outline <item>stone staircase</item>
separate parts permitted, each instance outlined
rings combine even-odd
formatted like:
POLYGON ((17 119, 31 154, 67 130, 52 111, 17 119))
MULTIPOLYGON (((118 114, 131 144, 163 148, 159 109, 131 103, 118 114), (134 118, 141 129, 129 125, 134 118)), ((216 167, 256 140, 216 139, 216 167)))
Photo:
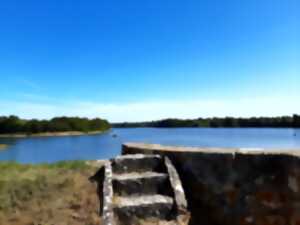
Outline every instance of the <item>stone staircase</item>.
POLYGON ((135 155, 125 155, 117 157, 107 162, 104 166, 93 179, 98 180, 99 188, 99 193, 102 199, 101 209, 104 225, 140 225, 153 224, 183 225, 188 224, 189 218, 189 213, 187 210, 187 204, 182 186, 179 177, 175 168, 167 157, 162 157, 158 155, 147 155, 137 154, 135 155))

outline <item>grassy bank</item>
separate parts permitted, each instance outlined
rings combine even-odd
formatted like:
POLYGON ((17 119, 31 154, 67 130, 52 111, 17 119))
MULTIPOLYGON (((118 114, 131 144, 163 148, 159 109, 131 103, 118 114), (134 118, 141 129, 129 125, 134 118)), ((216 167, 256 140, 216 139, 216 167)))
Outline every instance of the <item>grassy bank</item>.
POLYGON ((65 132, 48 132, 36 133, 28 134, 24 133, 8 134, 0 134, 0 138, 18 138, 35 137, 51 137, 68 136, 73 136, 88 135, 92 135, 104 133, 107 131, 92 131, 88 132, 74 131, 67 131, 65 132))
POLYGON ((99 201, 96 190, 96 186, 90 183, 88 178, 96 172, 97 168, 82 161, 71 161, 69 162, 61 162, 53 164, 29 165, 22 165, 15 163, 6 162, 0 164, 0 224, 21 225, 48 224, 95 225, 101 223, 98 215, 99 201))

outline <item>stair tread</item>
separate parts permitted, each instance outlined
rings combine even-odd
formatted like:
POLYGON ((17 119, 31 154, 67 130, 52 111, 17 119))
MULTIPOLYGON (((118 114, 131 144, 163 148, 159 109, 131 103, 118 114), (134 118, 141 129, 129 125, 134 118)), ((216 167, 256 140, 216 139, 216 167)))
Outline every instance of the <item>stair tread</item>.
POLYGON ((140 159, 151 158, 149 159, 157 158, 161 158, 161 156, 160 155, 150 154, 126 154, 128 155, 123 155, 115 157, 115 159, 113 159, 118 161, 119 160, 134 159, 132 160, 136 159, 140 159))
POLYGON ((178 221, 174 220, 165 220, 157 218, 153 218, 153 217, 151 218, 143 219, 142 224, 145 225, 161 225, 159 224, 166 225, 178 225, 178 221))
POLYGON ((146 172, 134 172, 130 173, 114 174, 113 177, 114 180, 120 180, 118 181, 128 180, 132 180, 148 178, 167 178, 168 176, 169 175, 165 173, 151 172, 153 171, 148 171, 146 172))
POLYGON ((132 207, 144 206, 148 205, 161 204, 167 204, 172 205, 174 201, 173 198, 163 195, 140 195, 142 196, 138 196, 118 197, 114 197, 114 206, 115 208, 132 207))

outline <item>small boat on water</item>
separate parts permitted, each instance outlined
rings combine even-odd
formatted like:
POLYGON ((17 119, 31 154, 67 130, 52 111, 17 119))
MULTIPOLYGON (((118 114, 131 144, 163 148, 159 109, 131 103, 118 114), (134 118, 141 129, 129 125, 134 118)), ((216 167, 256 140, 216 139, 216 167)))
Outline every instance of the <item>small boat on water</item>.
POLYGON ((5 144, 0 144, 0 150, 4 150, 9 146, 5 144))

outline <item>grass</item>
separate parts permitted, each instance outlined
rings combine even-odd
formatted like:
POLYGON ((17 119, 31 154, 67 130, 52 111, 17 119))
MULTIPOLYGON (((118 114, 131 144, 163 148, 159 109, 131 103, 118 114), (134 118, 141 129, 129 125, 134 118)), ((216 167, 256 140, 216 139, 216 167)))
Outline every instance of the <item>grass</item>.
POLYGON ((99 218, 97 212, 99 204, 95 186, 88 181, 88 178, 94 174, 97 169, 88 165, 83 161, 64 161, 52 164, 24 165, 12 162, 4 162, 0 163, 0 224, 24 225, 31 224, 78 224, 88 225, 99 224, 99 218))
POLYGON ((45 164, 30 165, 15 163, 17 162, 1 162, 0 165, 0 181, 3 180, 16 180, 29 179, 33 180, 37 178, 39 174, 40 175, 51 176, 56 174, 60 171, 66 170, 77 171, 88 169, 91 167, 84 162, 86 161, 61 161, 56 163, 50 164, 45 163, 45 164))

